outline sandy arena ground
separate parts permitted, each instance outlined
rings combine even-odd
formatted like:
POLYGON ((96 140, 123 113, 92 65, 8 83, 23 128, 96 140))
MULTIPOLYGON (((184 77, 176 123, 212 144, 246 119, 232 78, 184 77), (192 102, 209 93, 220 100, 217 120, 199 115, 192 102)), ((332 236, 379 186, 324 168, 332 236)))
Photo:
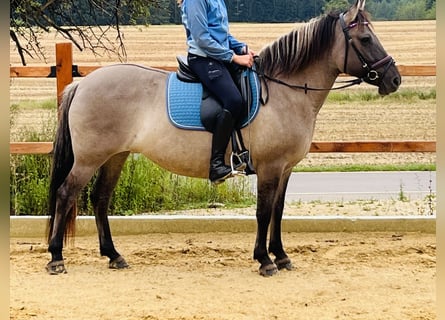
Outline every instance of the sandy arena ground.
POLYGON ((99 256, 96 237, 79 237, 64 250, 68 274, 48 276, 43 268, 49 259, 44 239, 10 239, 10 319, 74 319, 259 319, 377 319, 424 320, 435 319, 436 242, 434 234, 354 233, 288 233, 283 235, 285 246, 295 266, 294 271, 282 271, 271 279, 258 276, 256 262, 251 259, 255 237, 253 233, 204 233, 198 234, 159 234, 115 237, 115 244, 131 265, 130 269, 116 271, 107 268, 107 259, 99 256))

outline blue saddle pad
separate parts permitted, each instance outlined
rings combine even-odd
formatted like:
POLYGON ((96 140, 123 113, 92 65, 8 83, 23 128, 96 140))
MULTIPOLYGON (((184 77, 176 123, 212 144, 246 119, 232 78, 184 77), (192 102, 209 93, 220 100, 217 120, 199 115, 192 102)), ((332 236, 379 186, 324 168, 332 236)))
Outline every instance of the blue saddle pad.
MULTIPOLYGON (((200 111, 203 89, 201 83, 195 83, 185 82, 178 79, 176 73, 174 72, 169 74, 167 82, 167 111, 170 121, 176 126, 183 129, 196 130, 205 130, 200 118, 200 111)), ((252 106, 250 106, 249 115, 243 120, 242 127, 244 127, 252 121, 258 113, 260 105, 260 83, 257 74, 251 70, 247 70, 252 93, 252 106)))

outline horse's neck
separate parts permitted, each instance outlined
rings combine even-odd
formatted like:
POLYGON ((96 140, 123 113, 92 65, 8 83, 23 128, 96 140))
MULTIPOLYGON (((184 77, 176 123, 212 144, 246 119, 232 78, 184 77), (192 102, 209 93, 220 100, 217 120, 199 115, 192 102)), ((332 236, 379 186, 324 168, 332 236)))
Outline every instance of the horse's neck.
POLYGON ((320 61, 309 66, 287 77, 286 82, 302 86, 307 86, 307 92, 303 89, 297 89, 299 95, 307 95, 311 98, 308 100, 308 107, 312 108, 316 115, 326 99, 330 89, 332 88, 339 73, 338 70, 329 67, 329 61, 320 61), (318 90, 311 90, 316 89, 318 90))

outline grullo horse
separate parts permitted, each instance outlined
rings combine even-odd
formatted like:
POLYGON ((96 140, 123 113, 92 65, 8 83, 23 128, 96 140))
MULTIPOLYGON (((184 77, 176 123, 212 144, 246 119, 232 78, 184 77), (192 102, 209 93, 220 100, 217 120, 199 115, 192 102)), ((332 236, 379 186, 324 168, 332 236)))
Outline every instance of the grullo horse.
MULTIPOLYGON (((103 67, 91 73, 80 81, 66 86, 61 107, 61 115, 54 143, 50 190, 48 241, 51 260, 45 267, 50 274, 66 273, 62 249, 67 236, 72 235, 76 216, 76 202, 78 194, 97 172, 95 184, 91 197, 100 241, 100 254, 109 258, 109 268, 128 268, 127 262, 114 247, 107 214, 110 198, 129 153, 140 153, 160 166, 176 174, 208 179, 211 134, 203 130, 183 130, 172 125, 166 114, 166 83, 170 72, 131 64, 117 64, 103 67)), ((336 79, 340 73, 346 73, 377 87, 382 96, 396 91, 401 83, 401 77, 393 59, 387 54, 375 34, 364 7, 366 0, 358 0, 346 12, 324 14, 305 23, 267 45, 258 53, 263 75, 263 95, 267 90, 268 102, 261 107, 254 120, 241 131, 250 133, 244 135, 257 176, 257 232, 253 256, 260 264, 259 273, 266 276, 275 274, 281 269, 292 269, 291 261, 283 248, 281 233, 281 225, 287 185, 293 167, 306 156, 310 148, 316 117, 336 79)))

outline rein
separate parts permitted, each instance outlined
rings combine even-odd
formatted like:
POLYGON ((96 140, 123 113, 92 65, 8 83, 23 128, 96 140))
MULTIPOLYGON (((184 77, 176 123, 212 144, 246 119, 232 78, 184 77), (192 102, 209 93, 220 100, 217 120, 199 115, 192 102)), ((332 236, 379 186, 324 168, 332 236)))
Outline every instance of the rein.
MULTIPOLYGON (((259 68, 252 68, 253 71, 257 73, 266 90, 266 98, 261 97, 261 102, 263 105, 267 104, 269 97, 269 88, 266 79, 273 82, 283 85, 292 89, 303 89, 306 95, 308 91, 329 91, 338 90, 361 84, 362 82, 367 81, 371 82, 380 79, 379 83, 376 84, 379 85, 389 69, 395 62, 392 57, 388 55, 369 66, 370 65, 354 44, 350 35, 349 34, 349 30, 359 25, 358 22, 353 22, 347 26, 344 19, 344 13, 341 13, 339 17, 340 22, 345 38, 346 43, 345 48, 344 73, 347 73, 347 62, 349 50, 349 43, 354 50, 357 56, 366 72, 366 76, 350 80, 340 81, 334 81, 337 83, 345 83, 342 85, 337 87, 325 88, 317 88, 311 87, 306 83, 303 85, 290 84, 286 82, 262 73, 260 56, 255 56, 255 64, 259 68), (383 66, 385 67, 380 77, 379 73, 375 70, 383 66)), ((363 24, 368 25, 369 23, 365 21, 363 24)))
MULTIPOLYGON (((345 84, 337 87, 325 88, 319 88, 311 87, 306 83, 303 85, 290 84, 286 82, 276 78, 271 77, 258 70, 262 70, 262 68, 253 68, 252 70, 257 73, 261 82, 263 83, 266 90, 266 98, 261 97, 261 103, 264 105, 268 103, 269 97, 269 90, 267 80, 274 82, 278 84, 283 85, 292 89, 300 89, 304 91, 306 95, 309 91, 331 91, 338 90, 357 85, 361 84, 364 80, 364 78, 357 78, 349 80, 341 81, 336 81, 336 83, 345 83, 345 84)), ((255 62, 258 66, 259 63, 256 60, 255 62)), ((258 56, 254 59, 259 60, 258 56)))

